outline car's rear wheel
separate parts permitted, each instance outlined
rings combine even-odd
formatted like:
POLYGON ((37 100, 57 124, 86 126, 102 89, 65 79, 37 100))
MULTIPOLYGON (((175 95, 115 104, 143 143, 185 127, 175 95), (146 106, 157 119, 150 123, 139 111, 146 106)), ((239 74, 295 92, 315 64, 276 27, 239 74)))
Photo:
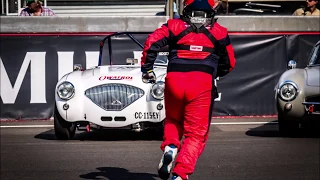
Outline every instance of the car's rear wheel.
POLYGON ((76 124, 74 123, 68 122, 63 119, 59 113, 55 105, 54 114, 54 126, 55 136, 60 140, 69 140, 73 138, 75 134, 76 128, 76 124))
POLYGON ((279 113, 278 116, 278 123, 279 131, 281 135, 286 137, 291 136, 293 136, 298 133, 299 129, 299 122, 295 120, 291 120, 285 117, 286 116, 279 113))

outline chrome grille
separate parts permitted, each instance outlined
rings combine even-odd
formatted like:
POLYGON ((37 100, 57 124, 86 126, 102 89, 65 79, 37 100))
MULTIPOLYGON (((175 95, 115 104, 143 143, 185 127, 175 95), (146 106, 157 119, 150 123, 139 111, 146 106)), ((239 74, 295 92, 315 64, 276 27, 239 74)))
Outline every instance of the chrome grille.
POLYGON ((120 111, 122 110, 140 98, 144 95, 144 91, 141 89, 133 86, 122 84, 104 84, 106 85, 101 85, 90 88, 85 91, 85 95, 93 102, 97 105, 104 109, 108 111, 120 111))
POLYGON ((314 96, 310 96, 305 98, 305 103, 302 104, 305 104, 306 108, 307 111, 312 104, 313 106, 313 111, 316 112, 320 112, 320 95, 316 95, 314 96))
POLYGON ((308 102, 320 102, 320 95, 318 95, 314 96, 306 97, 305 101, 308 102))

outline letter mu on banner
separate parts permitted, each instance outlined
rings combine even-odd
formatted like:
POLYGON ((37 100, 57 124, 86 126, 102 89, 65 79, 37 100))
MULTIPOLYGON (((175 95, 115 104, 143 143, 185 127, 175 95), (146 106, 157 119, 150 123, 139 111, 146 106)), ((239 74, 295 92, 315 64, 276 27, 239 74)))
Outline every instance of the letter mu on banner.
POLYGON ((45 52, 30 52, 26 54, 23 62, 14 85, 11 84, 9 77, 1 57, 0 58, 0 81, 1 83, 0 88, 1 97, 4 104, 14 104, 20 89, 28 68, 31 63, 31 74, 30 72, 31 80, 31 96, 30 103, 46 103, 45 78, 45 52))
MULTIPOLYGON (((46 98, 46 76, 49 76, 46 73, 46 52, 27 52, 25 56, 22 64, 19 71, 17 78, 11 82, 9 77, 10 73, 6 68, 1 57, 0 58, 0 94, 3 104, 15 104, 17 96, 20 90, 26 75, 27 71, 30 65, 30 84, 31 94, 30 103, 47 103, 46 98)), ((74 52, 70 51, 68 52, 57 52, 58 56, 58 77, 59 79, 68 73, 73 71, 73 56, 74 52)), ((99 51, 85 51, 86 57, 86 67, 90 67, 97 66, 98 64, 99 51)))

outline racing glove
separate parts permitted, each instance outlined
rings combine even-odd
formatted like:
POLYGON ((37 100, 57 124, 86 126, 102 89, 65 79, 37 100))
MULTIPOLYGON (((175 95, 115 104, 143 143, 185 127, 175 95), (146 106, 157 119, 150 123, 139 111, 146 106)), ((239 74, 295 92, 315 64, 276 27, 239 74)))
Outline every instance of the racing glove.
POLYGON ((217 77, 222 77, 228 74, 229 72, 229 68, 230 68, 228 64, 219 64, 218 67, 217 73, 217 77))
POLYGON ((154 70, 150 70, 146 72, 143 72, 142 75, 142 81, 145 83, 155 83, 156 81, 156 76, 154 72, 152 71, 154 70))

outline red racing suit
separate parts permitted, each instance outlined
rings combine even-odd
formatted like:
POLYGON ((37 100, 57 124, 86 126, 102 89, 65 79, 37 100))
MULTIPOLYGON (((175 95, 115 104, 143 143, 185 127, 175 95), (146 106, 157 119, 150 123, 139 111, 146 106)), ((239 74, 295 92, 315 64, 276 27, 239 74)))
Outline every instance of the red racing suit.
POLYGON ((179 148, 179 153, 177 157, 175 166, 172 173, 178 175, 186 180, 194 171, 197 160, 203 151, 207 140, 212 116, 213 107, 216 91, 214 84, 214 79, 218 76, 222 77, 230 72, 235 66, 235 62, 234 51, 228 35, 227 29, 215 22, 212 28, 202 26, 197 33, 193 31, 192 26, 180 19, 170 19, 167 23, 148 36, 144 46, 143 55, 141 61, 141 71, 146 72, 153 69, 154 62, 160 49, 168 45, 169 49, 167 75, 165 79, 165 97, 164 97, 166 113, 166 118, 164 124, 164 135, 161 149, 164 150, 165 146, 172 144, 179 148), (183 145, 179 143, 184 135, 183 145))

